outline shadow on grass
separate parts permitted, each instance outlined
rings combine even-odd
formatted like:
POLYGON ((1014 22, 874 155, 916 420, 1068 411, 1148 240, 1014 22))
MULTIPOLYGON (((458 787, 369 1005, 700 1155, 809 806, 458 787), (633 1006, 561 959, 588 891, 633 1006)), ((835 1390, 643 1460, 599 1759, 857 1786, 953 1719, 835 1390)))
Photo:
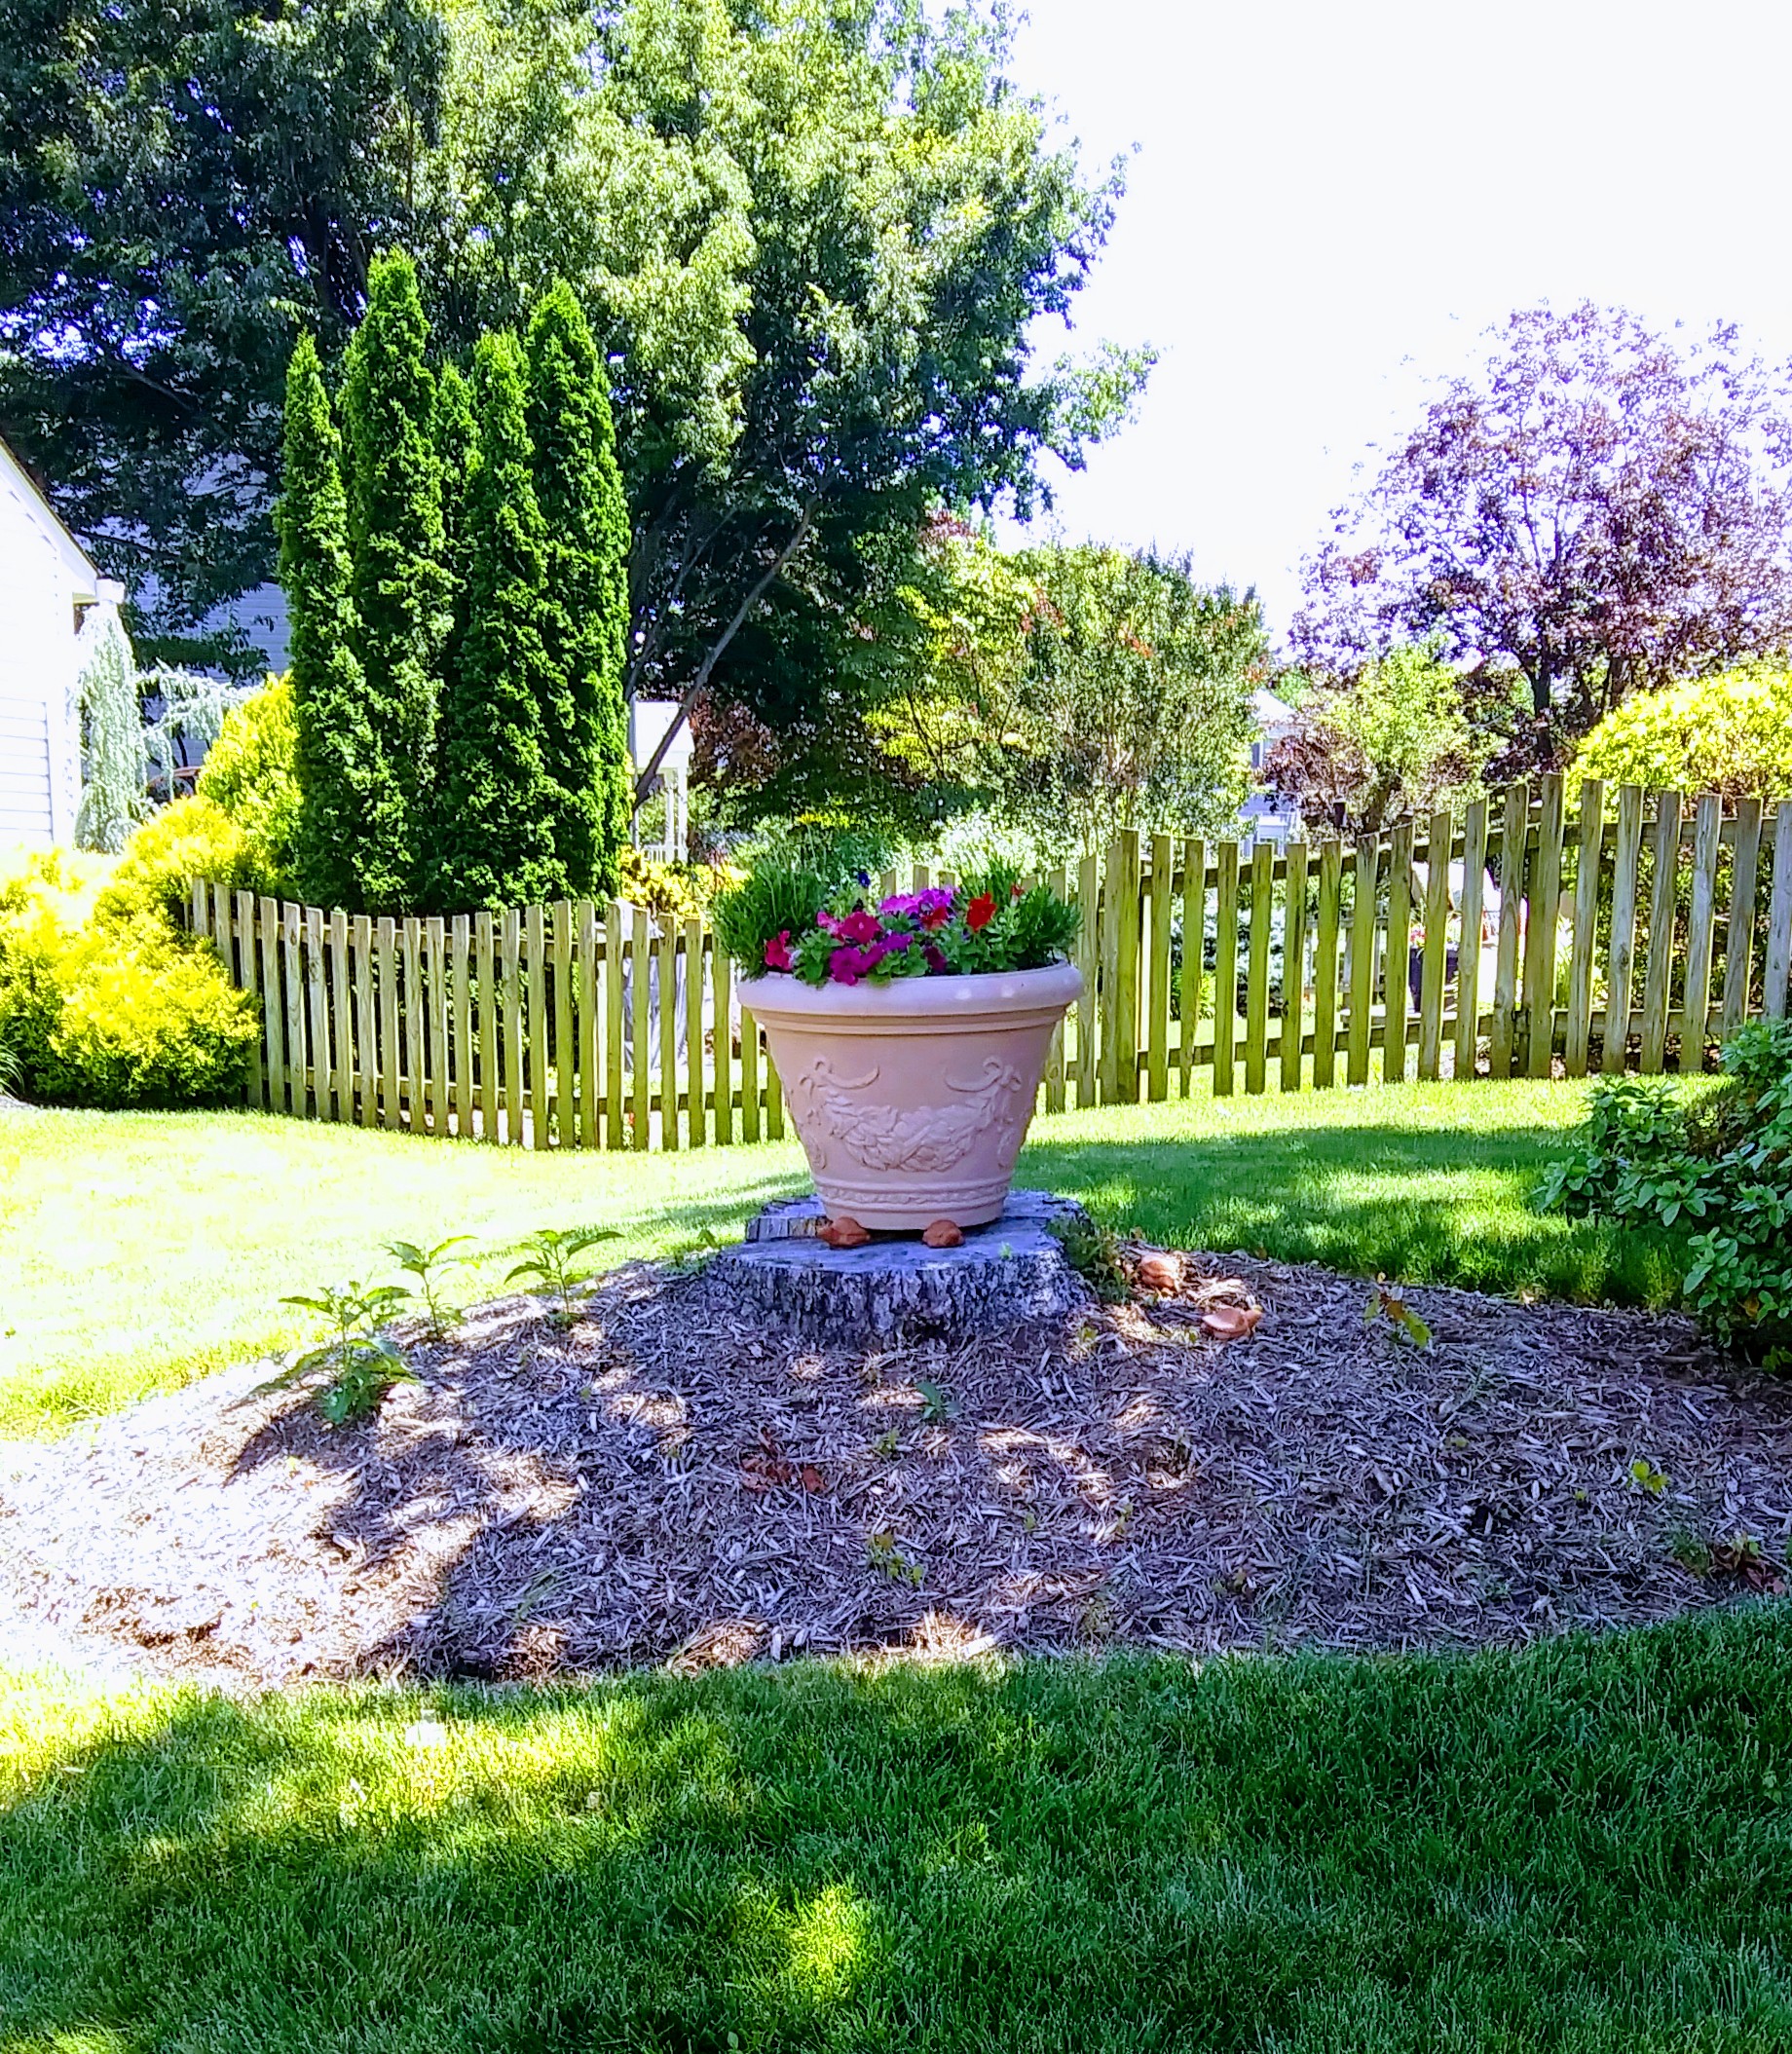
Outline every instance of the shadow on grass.
POLYGON ((1683 1259, 1669 1237, 1535 1213, 1529 1195, 1564 1138, 1520 1128, 1463 1131, 1379 1121, 1239 1130, 1195 1138, 1153 1138, 1147 1129, 1113 1139, 1059 1141, 1037 1129, 1022 1159, 1019 1179, 1076 1197, 1106 1222, 1172 1246, 1248 1252, 1405 1282, 1655 1306, 1676 1302, 1683 1259))
POLYGON ((242 1703, 185 1696, 101 1710, 46 1700, 0 1767, 0 1998, 8 2054, 224 2046, 268 2054, 423 2050, 1223 2048, 1781 2048, 1792 2041, 1791 1611, 1781 1605, 1617 1637, 1455 1661, 1318 1659, 863 1671, 799 1666, 681 1680, 656 1675, 540 1693, 328 1693, 242 1703), (445 1722, 443 1745, 406 1740, 420 1713, 445 1722))

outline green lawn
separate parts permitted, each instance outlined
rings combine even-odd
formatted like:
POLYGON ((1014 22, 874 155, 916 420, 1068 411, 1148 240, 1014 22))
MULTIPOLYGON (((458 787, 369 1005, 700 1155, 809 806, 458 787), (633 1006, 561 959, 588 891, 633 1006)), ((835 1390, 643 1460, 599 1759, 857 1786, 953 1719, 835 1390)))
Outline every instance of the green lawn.
POLYGON ((870 1673, 805 1664, 681 1681, 658 1674, 548 1693, 316 1693, 245 1702, 155 1692, 101 1699, 51 1685, 0 1691, 0 2046, 9 2054, 579 2054, 598 2049, 1182 2049, 1378 2050, 1782 2050, 1792 2044, 1792 1609, 1782 1605, 1611 1638, 1465 1659, 1140 1661, 870 1673), (412 1745, 404 1731, 425 1709, 446 1722, 445 1745, 412 1745))
MULTIPOLYGON (((299 1330, 280 1297, 340 1276, 384 1274, 383 1242, 471 1233, 482 1255, 455 1287, 464 1299, 499 1289, 520 1236, 541 1223, 604 1222, 623 1230, 610 1257, 667 1253, 708 1231, 726 1240, 767 1198, 803 1187, 804 1174, 795 1143, 657 1155, 533 1154, 245 1114, 130 1115, 49 1113, 0 1121, 0 1431, 41 1431, 295 1338, 299 1330)), ((1366 1274, 1652 1303, 1673 1296, 1675 1274, 1658 1248, 1599 1226, 1533 1215, 1525 1193, 1584 1102, 1579 1087, 1481 1084, 1185 1102, 1068 1115, 1037 1124, 1020 1176, 1082 1198, 1103 1217, 1160 1240, 1320 1260, 1366 1274)))

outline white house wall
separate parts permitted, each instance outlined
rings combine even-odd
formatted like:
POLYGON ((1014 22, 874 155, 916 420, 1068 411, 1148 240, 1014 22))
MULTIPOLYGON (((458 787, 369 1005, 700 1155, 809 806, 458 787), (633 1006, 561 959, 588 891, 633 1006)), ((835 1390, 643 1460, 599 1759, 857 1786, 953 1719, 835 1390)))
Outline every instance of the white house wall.
POLYGON ((0 840, 38 845, 72 840, 80 776, 75 627, 75 603, 93 597, 92 569, 16 464, 0 449, 0 840))

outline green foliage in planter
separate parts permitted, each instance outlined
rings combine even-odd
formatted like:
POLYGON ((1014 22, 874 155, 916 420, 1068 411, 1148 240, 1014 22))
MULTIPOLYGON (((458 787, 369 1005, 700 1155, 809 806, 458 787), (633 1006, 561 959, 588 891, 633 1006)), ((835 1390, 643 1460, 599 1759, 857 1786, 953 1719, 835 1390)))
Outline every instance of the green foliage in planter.
POLYGON ((1792 1021, 1753 1022, 1734 1033, 1723 1046, 1724 1085, 1696 1103, 1667 1084, 1619 1078, 1596 1086, 1577 1148, 1550 1168, 1538 1191, 1539 1206, 1680 1231, 1687 1238, 1687 1309, 1722 1341, 1777 1366, 1792 1365, 1792 1021))
POLYGON ((285 899, 303 898, 294 862, 303 797, 297 773, 298 732, 291 677, 282 675, 243 700, 226 715, 219 734, 206 755, 197 779, 196 796, 216 805, 229 817, 241 837, 248 885, 260 893, 285 899))
POLYGON ((1580 748, 1572 766, 1575 777, 1602 777, 1610 782, 1773 799, 1792 797, 1792 670, 1782 663, 1744 664, 1712 676, 1633 694, 1602 719, 1580 748))
POLYGON ((543 751, 543 710, 552 698, 553 674, 540 625, 546 569, 546 536, 533 482, 521 355, 514 338, 501 333, 483 338, 474 358, 478 450, 467 497, 468 565, 467 618, 460 660, 441 706, 441 783, 431 891, 434 903, 457 910, 537 903, 558 895, 552 829, 553 798, 543 751))

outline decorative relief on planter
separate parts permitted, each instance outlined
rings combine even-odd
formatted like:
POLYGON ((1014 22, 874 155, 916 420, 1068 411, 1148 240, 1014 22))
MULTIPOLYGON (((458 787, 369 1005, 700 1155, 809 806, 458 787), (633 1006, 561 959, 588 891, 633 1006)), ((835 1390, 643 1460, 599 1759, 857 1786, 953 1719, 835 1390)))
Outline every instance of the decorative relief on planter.
POLYGON ((830 1167, 830 1145, 835 1143, 862 1169, 937 1175, 961 1163, 990 1129, 1002 1168, 1012 1170, 1025 1132, 1021 1113, 1025 1082, 1015 1064, 988 1057, 977 1075, 968 1082, 947 1075, 943 1080, 957 1102, 932 1106, 901 1106, 858 1097, 879 1082, 880 1066, 873 1064, 861 1075, 840 1076, 829 1056, 816 1056, 786 1088, 803 1112, 801 1131, 815 1170, 824 1174, 830 1167))

